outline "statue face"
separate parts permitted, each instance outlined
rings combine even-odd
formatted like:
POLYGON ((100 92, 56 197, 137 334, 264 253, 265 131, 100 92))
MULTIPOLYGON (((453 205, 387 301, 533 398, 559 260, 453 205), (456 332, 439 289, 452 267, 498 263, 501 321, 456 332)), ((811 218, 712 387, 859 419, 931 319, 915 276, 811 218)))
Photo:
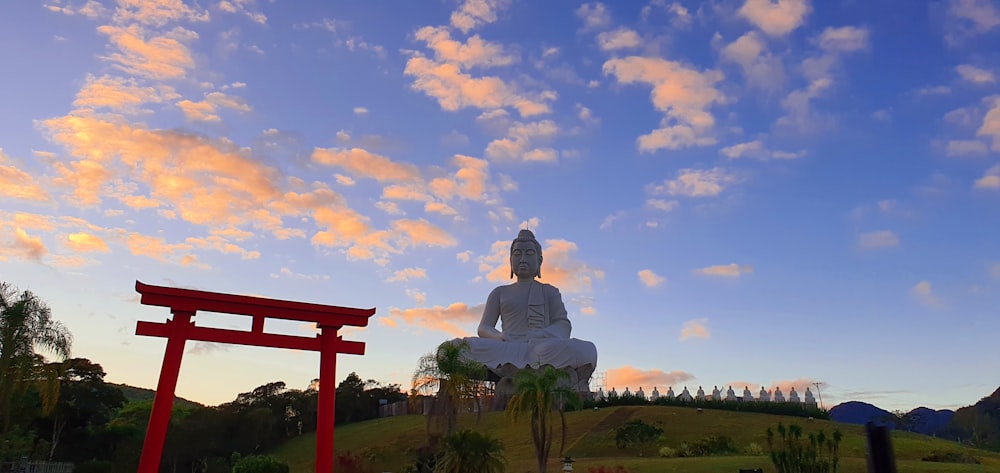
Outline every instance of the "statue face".
POLYGON ((512 271, 519 279, 526 278, 532 279, 538 274, 541 263, 541 259, 534 244, 530 242, 515 242, 511 250, 510 263, 512 271))

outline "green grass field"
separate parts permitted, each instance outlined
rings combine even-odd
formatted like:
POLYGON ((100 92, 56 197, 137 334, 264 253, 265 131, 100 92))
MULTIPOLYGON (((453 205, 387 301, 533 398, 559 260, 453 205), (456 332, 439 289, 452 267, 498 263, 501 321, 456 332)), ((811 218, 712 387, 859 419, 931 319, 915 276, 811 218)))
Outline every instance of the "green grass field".
MULTIPOLYGON (((657 406, 629 406, 566 413, 568 426, 566 452, 575 459, 574 470, 585 472, 591 467, 602 465, 612 467, 623 465, 630 473, 675 472, 682 473, 735 472, 742 468, 759 468, 774 472, 768 456, 728 456, 693 458, 659 458, 656 453, 657 447, 640 459, 634 451, 617 449, 614 441, 615 429, 628 419, 638 418, 664 429, 665 440, 660 446, 676 447, 683 442, 693 442, 709 436, 730 436, 741 449, 755 442, 766 450, 766 429, 779 423, 800 425, 806 433, 823 429, 828 435, 838 427, 845 436, 841 444, 841 473, 866 473, 864 431, 861 426, 775 415, 715 410, 705 410, 700 414, 693 408, 657 406)), ((376 472, 399 472, 413 460, 415 450, 425 443, 425 419, 421 416, 402 416, 348 425, 337 429, 335 443, 337 452, 349 451, 365 456, 374 462, 376 472)), ((951 442, 903 432, 894 432, 892 439, 899 473, 966 472, 1000 472, 1000 453, 970 449, 951 442), (982 464, 970 465, 923 462, 922 457, 935 450, 966 452, 979 459, 982 464)), ((508 464, 508 473, 534 472, 534 452, 526 420, 511 425, 500 412, 484 415, 478 425, 474 414, 460 418, 459 427, 489 432, 503 441, 508 464)), ((315 436, 304 435, 284 444, 274 455, 290 465, 292 473, 313 472, 315 436)), ((561 471, 558 455, 558 437, 553 445, 549 472, 561 471)))

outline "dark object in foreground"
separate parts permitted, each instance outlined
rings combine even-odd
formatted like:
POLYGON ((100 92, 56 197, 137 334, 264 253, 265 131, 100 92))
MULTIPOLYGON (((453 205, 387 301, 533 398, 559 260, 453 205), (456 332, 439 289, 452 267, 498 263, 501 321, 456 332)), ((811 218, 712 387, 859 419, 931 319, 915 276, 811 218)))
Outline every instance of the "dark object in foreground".
POLYGON ((866 423, 866 433, 868 453, 868 473, 896 473, 897 470, 892 447, 889 427, 885 426, 877 426, 871 422, 866 423))
POLYGON ((741 469, 740 468, 739 473, 763 473, 763 469, 759 468, 755 469, 741 469))

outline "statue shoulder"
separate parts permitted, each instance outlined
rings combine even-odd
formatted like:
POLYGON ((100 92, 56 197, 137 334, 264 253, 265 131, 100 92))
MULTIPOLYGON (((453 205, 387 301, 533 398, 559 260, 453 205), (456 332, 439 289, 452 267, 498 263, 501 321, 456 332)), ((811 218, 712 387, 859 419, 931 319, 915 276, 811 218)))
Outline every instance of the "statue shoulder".
POLYGON ((546 294, 561 297, 560 291, 557 287, 550 284, 537 281, 535 281, 535 284, 539 285, 546 294))

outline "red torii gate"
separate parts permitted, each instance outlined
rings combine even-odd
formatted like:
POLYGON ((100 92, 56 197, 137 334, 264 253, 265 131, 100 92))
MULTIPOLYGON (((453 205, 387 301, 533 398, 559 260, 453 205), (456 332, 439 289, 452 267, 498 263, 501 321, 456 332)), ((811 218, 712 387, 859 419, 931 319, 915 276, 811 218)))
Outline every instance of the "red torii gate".
POLYGON ((320 389, 318 401, 315 472, 329 473, 333 471, 334 416, 335 410, 335 374, 337 353, 363 355, 365 350, 364 342, 344 341, 336 332, 343 326, 365 327, 375 310, 342 307, 149 285, 136 281, 135 290, 141 294, 141 304, 171 308, 173 318, 165 323, 138 321, 136 335, 167 337, 167 344, 141 455, 138 473, 158 473, 185 343, 189 340, 315 351, 320 351, 320 380, 326 384, 326 389, 320 389), (230 330, 195 326, 192 320, 198 310, 253 316, 251 331, 230 330), (321 332, 314 337, 307 337, 264 333, 264 322, 267 317, 316 323, 321 332))

